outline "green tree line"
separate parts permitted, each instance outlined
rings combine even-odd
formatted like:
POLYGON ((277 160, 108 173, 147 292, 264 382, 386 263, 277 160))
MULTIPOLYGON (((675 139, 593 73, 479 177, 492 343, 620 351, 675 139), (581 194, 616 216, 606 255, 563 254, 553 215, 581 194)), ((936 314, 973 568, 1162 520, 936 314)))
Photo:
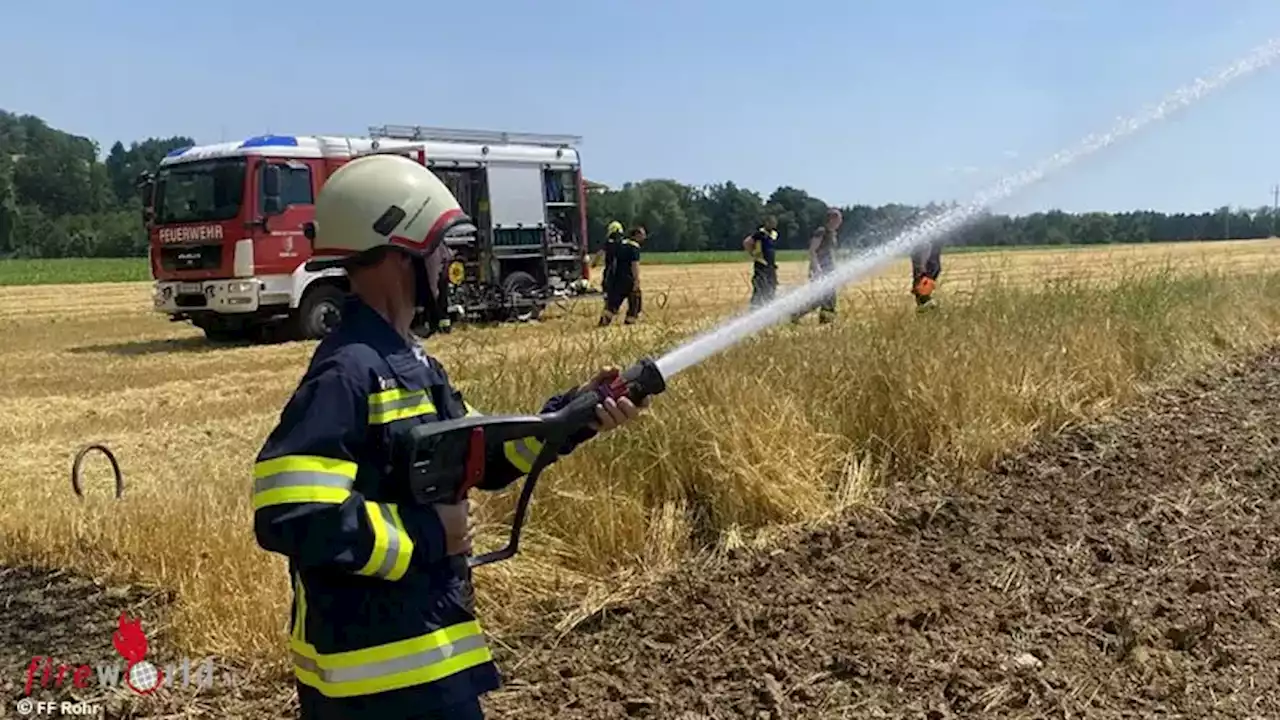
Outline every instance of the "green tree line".
MULTIPOLYGON (((153 169, 169 150, 194 144, 191 138, 178 136, 112 144, 104 161, 95 140, 59 131, 33 115, 18 115, 0 110, 0 257, 145 257, 146 240, 135 182, 140 172, 153 169)), ((589 234, 593 250, 603 238, 608 221, 617 219, 629 227, 641 223, 649 230, 648 251, 735 250, 767 213, 778 217, 781 248, 805 248, 809 232, 821 222, 828 203, 800 189, 783 186, 766 196, 731 182, 697 187, 666 179, 650 179, 617 188, 592 190, 587 199, 589 234)), ((949 245, 998 246, 1127 243, 1269 237, 1275 233, 1276 218, 1269 207, 1253 209, 1223 208, 1210 212, 1170 214, 1148 211, 1074 214, 1056 211, 1014 217, 988 213, 947 239, 949 245)), ((922 207, 894 204, 843 206, 842 246, 868 246, 884 241, 923 216, 944 209, 941 204, 922 207)))
MULTIPOLYGON (((654 179, 589 193, 588 206, 590 236, 594 241, 604 236, 606 224, 616 219, 628 226, 641 223, 648 230, 647 249, 651 251, 735 250, 766 214, 777 217, 780 247, 791 249, 806 248, 810 232, 822 222, 829 203, 795 187, 779 187, 766 197, 730 182, 695 188, 672 180, 654 179)), ((1018 216, 985 212, 947 238, 945 244, 988 247, 1163 242, 1265 238, 1275 235, 1278 217, 1269 206, 1250 209, 1224 207, 1210 212, 1169 214, 1152 211, 1068 213, 1057 210, 1018 216)), ((939 204, 916 206, 893 204, 876 207, 865 205, 839 205, 844 217, 839 240, 842 247, 866 247, 885 242, 922 219, 956 206, 939 204)))
POLYGON ((141 171, 153 168, 168 151, 194 143, 189 137, 151 138, 125 146, 116 141, 103 162, 96 141, 50 128, 42 119, 29 115, 17 115, 0 110, 0 257, 116 257, 145 256, 147 249, 139 197, 133 184, 141 171))

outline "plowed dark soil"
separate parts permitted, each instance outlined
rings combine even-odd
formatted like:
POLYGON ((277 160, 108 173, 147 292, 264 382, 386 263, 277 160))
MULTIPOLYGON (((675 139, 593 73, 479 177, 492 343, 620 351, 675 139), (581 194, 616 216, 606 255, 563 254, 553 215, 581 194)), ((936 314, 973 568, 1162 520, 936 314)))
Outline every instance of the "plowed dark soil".
MULTIPOLYGON (((744 552, 711 570, 689 568, 639 599, 592 618, 559 641, 543 626, 505 637, 499 657, 508 685, 485 701, 490 717, 515 719, 708 718, 1280 718, 1280 354, 1280 349, 1233 369, 1160 393, 1109 422, 1069 432, 1023 450, 990 473, 959 486, 908 481, 894 486, 877 508, 768 552, 744 552)), ((32 655, 110 656, 110 630, 121 608, 137 609, 144 599, 129 590, 111 591, 68 576, 0 569, 0 683, 7 697, 0 717, 10 716, 32 655)), ((276 682, 142 706, 109 703, 108 717, 290 718, 292 693, 286 683, 276 682)))
POLYGON ((503 657, 509 684, 488 703, 492 716, 504 718, 930 718, 1280 718, 1280 615, 1280 351, 1213 379, 1160 393, 1115 421, 1052 438, 1006 461, 989 476, 947 492, 908 483, 896 488, 882 508, 805 538, 786 550, 740 557, 712 573, 690 571, 645 598, 581 626, 556 645, 534 640, 503 657))
MULTIPOLYGON (((172 593, 128 585, 106 585, 69 572, 25 567, 0 567, 0 718, 22 717, 21 700, 92 703, 99 711, 91 716, 101 719, 162 718, 293 718, 292 687, 277 683, 262 683, 262 674, 214 657, 212 687, 202 687, 200 675, 203 658, 188 658, 186 670, 171 651, 165 622, 172 593), (146 658, 166 673, 161 691, 141 697, 118 682, 105 687, 93 673, 82 687, 75 687, 74 668, 123 661, 111 642, 123 612, 129 621, 139 620, 149 643, 146 658), (69 667, 59 683, 58 667, 69 667)), ((65 715, 60 705, 54 710, 28 712, 27 717, 57 717, 65 715)))

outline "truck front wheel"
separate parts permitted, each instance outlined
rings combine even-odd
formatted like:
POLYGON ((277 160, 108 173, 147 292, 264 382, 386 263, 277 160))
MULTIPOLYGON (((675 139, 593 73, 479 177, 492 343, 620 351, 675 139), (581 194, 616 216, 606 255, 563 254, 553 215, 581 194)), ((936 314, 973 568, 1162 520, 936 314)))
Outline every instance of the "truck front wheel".
POLYGON ((193 319, 193 323, 202 330, 207 340, 213 343, 236 343, 245 341, 249 336, 249 328, 245 323, 238 320, 215 316, 206 316, 193 319))
POLYGON ((321 339, 336 327, 341 319, 341 310, 345 293, 337 286, 326 284, 308 288, 293 316, 293 336, 298 339, 321 339))
POLYGON ((213 343, 235 343, 244 341, 248 337, 248 333, 244 328, 206 326, 202 328, 207 340, 213 343))

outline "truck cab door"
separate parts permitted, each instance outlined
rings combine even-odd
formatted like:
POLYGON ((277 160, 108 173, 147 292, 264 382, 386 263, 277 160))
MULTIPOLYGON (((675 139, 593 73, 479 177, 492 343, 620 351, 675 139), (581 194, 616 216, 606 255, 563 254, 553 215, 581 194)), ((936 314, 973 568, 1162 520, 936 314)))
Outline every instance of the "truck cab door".
POLYGON ((289 274, 304 260, 309 248, 303 233, 303 225, 314 218, 315 174, 308 163, 296 160, 264 159, 258 166, 257 214, 261 219, 259 227, 260 234, 255 240, 255 269, 260 274, 289 274))

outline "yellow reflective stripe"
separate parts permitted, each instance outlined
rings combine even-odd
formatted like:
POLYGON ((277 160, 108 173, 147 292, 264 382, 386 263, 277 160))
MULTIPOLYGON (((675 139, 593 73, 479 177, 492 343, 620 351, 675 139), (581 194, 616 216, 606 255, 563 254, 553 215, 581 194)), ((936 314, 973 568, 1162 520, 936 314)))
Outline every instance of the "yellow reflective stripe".
POLYGON ((402 419, 435 413, 436 409, 425 390, 406 390, 397 388, 376 393, 369 396, 369 424, 375 425, 388 423, 402 419))
POLYGON ((507 459, 518 469, 523 473, 529 473, 544 444, 535 438, 530 437, 504 442, 504 453, 507 459))
POLYGON ((302 455, 287 455, 255 463, 254 471, 253 507, 255 511, 263 507, 291 503, 314 502, 338 504, 344 502, 349 495, 355 479, 358 467, 354 462, 326 457, 302 455))
POLYGON ((375 502, 365 501, 366 515, 370 524, 374 537, 370 555, 365 565, 356 572, 363 575, 372 575, 382 564, 387 554, 388 538, 387 539, 388 529, 375 502))
POLYGON ((314 472, 335 474, 354 479, 357 473, 358 466, 355 462, 329 457, 305 455, 285 455, 271 459, 257 462, 254 467, 254 475, 255 479, 269 476, 285 472, 314 472))
POLYGON ((417 406, 397 409, 369 416, 369 424, 373 425, 388 424, 395 421, 424 415, 436 413, 436 408, 429 400, 417 406))
POLYGON ((421 390, 409 390, 397 387, 380 391, 369 395, 369 401, 370 405, 381 404, 397 401, 422 392, 421 390))
POLYGON ((321 653, 310 643, 291 643, 294 651, 317 661, 320 667, 331 669, 358 667, 415 654, 424 650, 450 645, 456 641, 470 636, 482 634, 482 630, 476 619, 439 629, 426 634, 367 648, 331 653, 321 653))
MULTIPOLYGON (((534 469, 534 461, 538 460, 538 455, 543 449, 543 443, 537 438, 528 438, 515 439, 502 443, 502 450, 508 461, 523 473, 534 469)), ((470 402, 462 402, 467 410, 467 418, 478 415, 484 415, 471 406, 470 402)))
POLYGON ((342 488, 310 487, 285 487, 253 494, 253 507, 255 511, 268 506, 297 503, 313 503, 340 504, 350 497, 350 491, 342 488))
POLYGON ((407 571, 414 549, 414 543, 405 526, 395 505, 387 505, 391 515, 393 523, 400 536, 400 543, 394 553, 389 554, 393 560, 392 565, 385 577, 390 580, 399 580, 407 571))
POLYGON ((390 580, 400 580, 407 570, 414 546, 413 542, 404 526, 396 509, 388 504, 372 502, 365 502, 366 514, 374 534, 373 545, 367 563, 357 572, 360 574, 380 577, 390 580))
POLYGON ((309 643, 297 641, 290 642, 296 675, 300 681, 330 697, 345 697, 373 694, 435 681, 493 660, 477 621, 469 621, 421 636, 367 649, 322 655, 309 643))

